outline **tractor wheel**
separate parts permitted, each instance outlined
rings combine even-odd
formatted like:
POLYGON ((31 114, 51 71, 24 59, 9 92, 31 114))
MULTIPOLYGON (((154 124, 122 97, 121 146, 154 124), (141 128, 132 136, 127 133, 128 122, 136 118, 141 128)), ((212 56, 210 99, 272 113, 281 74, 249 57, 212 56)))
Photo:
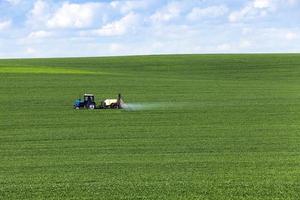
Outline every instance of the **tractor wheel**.
POLYGON ((93 104, 91 104, 87 107, 92 110, 95 109, 95 105, 93 104))

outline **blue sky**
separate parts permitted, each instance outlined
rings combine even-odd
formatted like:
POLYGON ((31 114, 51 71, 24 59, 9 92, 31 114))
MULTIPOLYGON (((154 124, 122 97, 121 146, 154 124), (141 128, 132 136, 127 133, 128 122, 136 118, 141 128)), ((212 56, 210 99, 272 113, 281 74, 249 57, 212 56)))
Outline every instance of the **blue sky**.
POLYGON ((0 58, 21 57, 55 57, 125 55, 148 54, 199 53, 241 53, 300 52, 300 0, 126 0, 115 1, 103 0, 96 1, 90 0, 35 0, 0 0, 0 58))

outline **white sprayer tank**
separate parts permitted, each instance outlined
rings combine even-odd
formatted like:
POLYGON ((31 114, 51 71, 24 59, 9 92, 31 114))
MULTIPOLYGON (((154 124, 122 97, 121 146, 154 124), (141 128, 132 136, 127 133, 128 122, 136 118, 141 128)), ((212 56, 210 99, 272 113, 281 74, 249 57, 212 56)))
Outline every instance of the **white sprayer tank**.
POLYGON ((115 104, 119 101, 116 99, 108 99, 104 100, 104 102, 105 106, 110 106, 111 104, 115 104))

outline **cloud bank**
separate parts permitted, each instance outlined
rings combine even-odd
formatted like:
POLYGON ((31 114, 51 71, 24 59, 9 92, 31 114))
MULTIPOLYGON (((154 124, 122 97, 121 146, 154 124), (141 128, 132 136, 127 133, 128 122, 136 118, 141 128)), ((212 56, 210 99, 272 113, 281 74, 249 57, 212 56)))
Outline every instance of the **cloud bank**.
POLYGON ((135 0, 113 1, 71 0, 67 1, 49 0, 24 1, 20 0, 2 0, 0 6, 0 57, 43 57, 90 56, 178 53, 226 53, 281 52, 300 52, 300 28, 298 24, 300 15, 299 10, 300 6, 298 0, 243 0, 239 1, 219 0, 187 0, 183 1, 175 0, 135 0))

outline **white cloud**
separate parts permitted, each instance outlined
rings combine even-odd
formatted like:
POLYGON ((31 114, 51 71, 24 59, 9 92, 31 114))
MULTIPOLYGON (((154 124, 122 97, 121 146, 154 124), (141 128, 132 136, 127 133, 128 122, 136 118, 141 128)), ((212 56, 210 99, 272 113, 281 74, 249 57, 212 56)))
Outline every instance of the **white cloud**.
POLYGON ((54 15, 48 20, 47 25, 50 28, 86 28, 92 26, 93 23, 97 14, 98 11, 99 13, 100 4, 96 3, 92 3, 78 4, 66 2, 54 13, 54 15))
POLYGON ((32 55, 36 53, 37 52, 34 48, 30 47, 29 46, 26 50, 26 53, 32 55))
POLYGON ((216 50, 220 52, 229 51, 233 48, 232 47, 230 44, 225 43, 223 44, 217 45, 216 50))
POLYGON ((217 44, 215 48, 213 49, 210 48, 206 49, 212 52, 221 53, 231 53, 244 52, 248 50, 250 53, 253 46, 252 44, 253 44, 251 40, 246 39, 242 39, 240 40, 234 41, 217 44))
POLYGON ((252 43, 248 40, 242 40, 241 42, 240 40, 239 47, 242 48, 247 48, 251 47, 252 43))
POLYGON ((248 27, 243 27, 241 31, 243 35, 246 35, 251 33, 252 31, 252 29, 248 27))
POLYGON ((182 7, 180 2, 172 2, 170 3, 161 9, 157 11, 150 17, 151 21, 156 22, 166 22, 170 21, 179 17, 182 12, 182 7))
POLYGON ((32 28, 40 28, 41 26, 45 26, 45 22, 47 21, 50 15, 50 7, 46 1, 41 0, 37 0, 34 4, 32 10, 28 13, 27 18, 27 25, 32 28))
POLYGON ((19 3, 23 0, 4 0, 13 5, 15 5, 19 4, 19 3))
POLYGON ((116 43, 113 43, 109 45, 109 48, 110 52, 114 53, 123 52, 121 51, 125 50, 124 46, 120 44, 116 43))
POLYGON ((298 34, 294 32, 289 32, 291 31, 287 32, 285 35, 285 38, 288 40, 294 40, 298 38, 298 34))
POLYGON ((249 6, 247 6, 242 9, 238 11, 233 11, 235 12, 230 13, 229 17, 229 21, 232 22, 236 22, 242 20, 247 14, 251 12, 252 8, 252 7, 248 5, 249 6))
POLYGON ((205 8, 193 8, 192 10, 187 16, 188 19, 193 21, 198 20, 202 18, 213 18, 225 15, 228 11, 229 10, 226 6, 222 5, 218 5, 220 6, 212 6, 205 8))
POLYGON ((286 0, 289 5, 293 6, 299 3, 299 0, 286 0))
POLYGON ((11 23, 11 20, 7 20, 3 21, 0 21, 0 31, 3 30, 4 30, 8 29, 11 25, 12 21, 11 23))
POLYGON ((268 13, 276 11, 278 1, 274 0, 253 0, 249 2, 244 6, 240 10, 231 12, 228 18, 230 22, 237 22, 242 21, 246 19, 253 19, 259 17, 263 17, 267 15, 268 13))
POLYGON ((268 8, 272 6, 272 0, 254 0, 253 6, 255 7, 253 8, 260 8, 258 9, 268 8))
POLYGON ((122 13, 124 14, 132 12, 138 10, 144 10, 148 8, 153 4, 155 4, 157 0, 150 0, 152 1, 146 0, 139 1, 135 0, 135 1, 130 0, 128 1, 112 1, 110 4, 110 5, 113 9, 117 9, 118 10, 122 13))
POLYGON ((101 28, 93 32, 100 36, 117 36, 126 34, 128 31, 133 30, 138 23, 139 21, 139 17, 138 15, 133 13, 130 13, 128 14, 119 20, 115 21, 105 25, 101 28))
POLYGON ((229 21, 232 22, 239 22, 245 20, 254 19, 267 16, 271 13, 273 14, 283 8, 287 8, 289 9, 299 3, 299 0, 248 0, 248 1, 244 7, 243 7, 239 10, 231 12, 229 16, 229 21))
POLYGON ((42 31, 38 31, 32 32, 28 35, 28 39, 36 39, 49 37, 53 36, 53 33, 51 32, 40 30, 42 31))
POLYGON ((45 1, 41 0, 39 0, 35 2, 33 6, 33 8, 30 13, 32 13, 30 14, 34 17, 39 17, 43 16, 45 11, 47 10, 48 6, 48 5, 45 1))

